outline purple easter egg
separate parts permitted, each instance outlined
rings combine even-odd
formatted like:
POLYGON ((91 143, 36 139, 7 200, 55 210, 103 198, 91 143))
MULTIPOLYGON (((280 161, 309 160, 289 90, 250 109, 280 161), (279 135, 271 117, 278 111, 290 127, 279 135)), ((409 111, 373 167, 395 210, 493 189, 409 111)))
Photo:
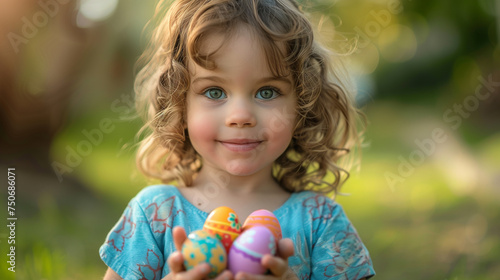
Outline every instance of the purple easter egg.
POLYGON ((275 255, 276 253, 276 241, 272 232, 266 226, 255 226, 244 231, 234 242, 230 249, 228 260, 228 268, 234 275, 239 272, 247 272, 253 274, 264 274, 267 269, 261 265, 261 260, 264 255, 268 254, 275 255))

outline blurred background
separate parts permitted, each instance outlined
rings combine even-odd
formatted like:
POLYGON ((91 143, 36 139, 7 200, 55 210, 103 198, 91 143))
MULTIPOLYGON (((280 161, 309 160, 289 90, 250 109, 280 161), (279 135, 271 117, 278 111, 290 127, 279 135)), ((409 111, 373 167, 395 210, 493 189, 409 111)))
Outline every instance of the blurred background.
MULTIPOLYGON (((366 0, 304 0, 299 2, 313 20, 321 40, 342 55, 347 62, 358 91, 357 102, 366 114, 368 121, 360 169, 352 173, 337 200, 343 206, 369 250, 379 279, 497 279, 500 274, 500 77, 500 0, 456 1, 366 0)), ((149 182, 136 171, 134 162, 135 136, 142 122, 134 117, 133 104, 134 63, 148 42, 142 30, 154 11, 155 1, 107 0, 22 0, 14 1, 0 0, 0 173, 4 188, 1 192, 2 201, 7 201, 7 168, 15 168, 16 186, 16 274, 8 271, 8 232, 5 225, 0 231, 0 279, 19 279, 101 279, 106 268, 99 258, 98 249, 130 199, 149 182)), ((0 212, 0 218, 7 224, 7 205, 0 212)))

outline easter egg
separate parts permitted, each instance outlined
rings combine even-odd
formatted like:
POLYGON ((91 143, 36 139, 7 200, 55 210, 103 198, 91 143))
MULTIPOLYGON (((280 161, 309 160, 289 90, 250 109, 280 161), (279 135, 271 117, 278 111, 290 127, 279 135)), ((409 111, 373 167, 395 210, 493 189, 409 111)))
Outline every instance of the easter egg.
POLYGON ((276 242, 274 236, 270 230, 264 226, 255 226, 247 230, 246 230, 236 239, 231 247, 228 257, 228 268, 235 276, 239 271, 255 274, 264 274, 267 269, 261 265, 261 260, 264 255, 268 254, 275 255, 276 253, 276 242))
POLYGON ((242 230, 238 217, 234 210, 228 207, 218 207, 211 212, 204 223, 203 230, 212 234, 216 236, 222 243, 227 253, 229 253, 229 250, 235 239, 238 237, 242 230))
POLYGON ((227 255, 225 250, 220 241, 214 236, 202 230, 198 230, 189 234, 188 237, 183 244, 181 251, 184 259, 184 267, 188 270, 201 263, 207 263, 210 265, 211 269, 209 277, 214 278, 227 267, 227 255))
POLYGON ((282 234, 280 224, 278 220, 274 214, 270 211, 263 209, 252 212, 245 221, 243 225, 243 231, 258 225, 264 226, 268 228, 273 234, 277 242, 282 238, 282 234))

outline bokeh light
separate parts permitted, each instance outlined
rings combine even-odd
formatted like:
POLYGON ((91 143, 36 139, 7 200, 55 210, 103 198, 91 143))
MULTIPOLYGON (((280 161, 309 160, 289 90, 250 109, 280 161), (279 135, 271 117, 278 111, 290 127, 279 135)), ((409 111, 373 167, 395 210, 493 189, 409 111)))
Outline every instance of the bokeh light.
POLYGON ((398 62, 404 62, 413 58, 416 52, 417 48, 417 40, 413 30, 408 27, 404 25, 399 24, 395 24, 388 27, 383 31, 381 33, 378 42, 379 49, 381 54, 387 61, 395 63, 398 62))
POLYGON ((106 19, 112 15, 116 9, 118 4, 118 0, 80 0, 80 8, 79 10, 80 14, 89 20, 97 22, 102 21, 106 19))

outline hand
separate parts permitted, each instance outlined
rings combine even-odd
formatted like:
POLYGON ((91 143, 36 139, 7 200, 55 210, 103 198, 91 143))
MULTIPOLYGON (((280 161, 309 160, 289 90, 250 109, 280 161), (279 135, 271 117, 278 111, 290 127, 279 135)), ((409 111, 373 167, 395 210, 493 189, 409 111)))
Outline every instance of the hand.
POLYGON ((293 243, 290 239, 286 238, 279 241, 278 245, 278 249, 277 256, 267 255, 264 256, 261 261, 261 264, 269 270, 271 274, 265 275, 253 275, 248 273, 240 272, 236 274, 235 280, 273 280, 284 279, 288 280, 296 278, 295 274, 289 269, 288 264, 288 258, 294 254, 294 248, 293 243))
MULTIPOLYGON (((174 241, 175 246, 177 251, 173 252, 168 258, 167 261, 170 271, 170 273, 165 277, 161 280, 200 280, 207 279, 210 271, 210 266, 206 263, 199 264, 189 271, 185 271, 183 264, 184 260, 181 252, 182 244, 187 238, 185 231, 182 227, 175 227, 172 233, 174 241)), ((227 280, 232 279, 232 273, 227 270, 215 277, 215 280, 227 280)))

